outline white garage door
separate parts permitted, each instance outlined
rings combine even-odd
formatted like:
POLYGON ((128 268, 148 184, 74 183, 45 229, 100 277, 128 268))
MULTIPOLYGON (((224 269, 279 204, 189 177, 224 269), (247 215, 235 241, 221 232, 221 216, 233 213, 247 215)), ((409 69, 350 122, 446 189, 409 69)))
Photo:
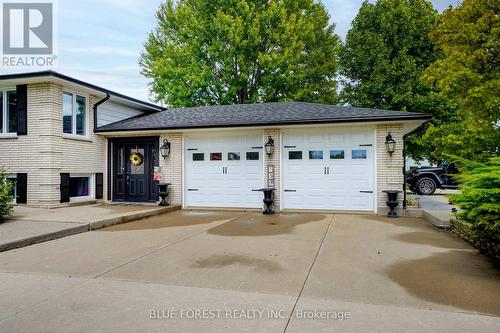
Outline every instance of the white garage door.
POLYGON ((185 205, 189 207, 219 207, 242 208, 262 208, 262 193, 253 191, 263 187, 263 137, 261 133, 257 134, 224 136, 194 136, 186 137, 185 146, 185 205))
POLYGON ((372 211, 374 207, 374 128, 340 128, 331 130, 297 131, 285 132, 283 138, 283 208, 296 209, 339 210, 372 211))

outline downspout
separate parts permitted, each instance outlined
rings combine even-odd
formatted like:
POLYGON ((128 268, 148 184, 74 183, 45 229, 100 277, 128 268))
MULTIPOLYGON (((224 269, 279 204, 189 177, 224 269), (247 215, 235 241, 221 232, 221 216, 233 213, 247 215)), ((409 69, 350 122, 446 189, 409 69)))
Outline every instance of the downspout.
POLYGON ((404 135, 403 136, 403 179, 404 177, 403 186, 403 209, 407 209, 407 203, 406 182, 406 138, 411 135, 419 131, 427 122, 424 122, 416 128, 410 132, 404 135))
POLYGON ((94 133, 97 128, 97 110, 98 106, 102 104, 108 100, 109 100, 110 96, 109 92, 106 92, 106 97, 105 97, 101 100, 95 103, 93 108, 94 118, 94 133))

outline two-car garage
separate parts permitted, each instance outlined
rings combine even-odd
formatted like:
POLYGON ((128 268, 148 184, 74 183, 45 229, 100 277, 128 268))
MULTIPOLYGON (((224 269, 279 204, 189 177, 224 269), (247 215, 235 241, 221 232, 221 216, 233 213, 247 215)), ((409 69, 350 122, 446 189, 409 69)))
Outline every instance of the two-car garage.
MULTIPOLYGON (((276 147, 275 154, 280 154, 281 173, 281 208, 293 210, 337 210, 374 211, 374 148, 375 128, 368 126, 358 127, 346 127, 282 130, 281 135, 281 147, 276 147)), ((185 135, 184 139, 185 191, 185 207, 254 208, 262 208, 262 193, 255 191, 264 186, 265 155, 263 147, 265 139, 264 131, 226 134, 214 133, 191 135, 185 135)))

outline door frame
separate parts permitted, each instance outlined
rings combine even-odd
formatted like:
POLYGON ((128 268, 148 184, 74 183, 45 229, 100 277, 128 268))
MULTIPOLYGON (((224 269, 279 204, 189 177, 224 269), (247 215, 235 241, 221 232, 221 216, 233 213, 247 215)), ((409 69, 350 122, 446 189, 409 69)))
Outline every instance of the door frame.
MULTIPOLYGON (((115 176, 115 157, 116 145, 132 146, 142 144, 148 144, 156 150, 156 157, 153 162, 151 155, 151 150, 145 151, 144 162, 148 164, 145 167, 145 176, 148 181, 146 182, 148 194, 146 200, 135 200, 132 202, 155 202, 158 200, 158 196, 155 183, 153 180, 153 172, 152 170, 154 166, 159 166, 159 136, 147 136, 149 137, 115 138, 109 138, 108 162, 108 172, 109 186, 108 190, 110 193, 109 197, 111 201, 120 202, 131 202, 127 196, 127 187, 125 184, 125 192, 123 198, 116 198, 116 192, 117 180, 115 176)), ((125 158, 125 168, 127 166, 126 157, 125 158)))

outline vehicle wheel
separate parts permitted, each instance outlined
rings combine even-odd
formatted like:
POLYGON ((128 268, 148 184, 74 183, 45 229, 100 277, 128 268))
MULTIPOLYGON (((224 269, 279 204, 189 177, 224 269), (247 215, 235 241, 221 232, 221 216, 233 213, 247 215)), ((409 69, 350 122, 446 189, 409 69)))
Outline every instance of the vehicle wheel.
POLYGON ((424 177, 419 179, 416 183, 416 187, 418 191, 421 195, 432 195, 435 191, 437 187, 437 185, 435 181, 431 178, 427 177, 424 177))

